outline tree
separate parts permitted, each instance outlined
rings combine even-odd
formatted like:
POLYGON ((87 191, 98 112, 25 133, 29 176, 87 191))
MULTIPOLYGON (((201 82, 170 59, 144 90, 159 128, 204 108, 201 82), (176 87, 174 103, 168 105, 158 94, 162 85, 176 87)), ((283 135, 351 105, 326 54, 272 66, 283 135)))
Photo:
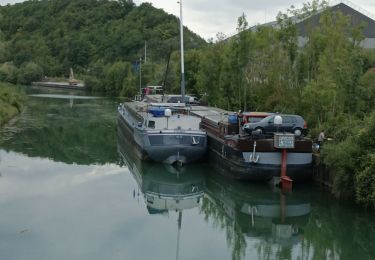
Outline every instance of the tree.
POLYGON ((42 79, 43 75, 44 75, 43 70, 39 65, 33 62, 30 62, 26 63, 22 66, 21 67, 19 71, 18 76, 17 82, 21 84, 30 84, 34 81, 38 81, 38 80, 42 79))
POLYGON ((8 82, 14 84, 18 83, 17 82, 17 79, 18 71, 17 67, 12 64, 14 63, 5 63, 0 66, 0 81, 8 82))

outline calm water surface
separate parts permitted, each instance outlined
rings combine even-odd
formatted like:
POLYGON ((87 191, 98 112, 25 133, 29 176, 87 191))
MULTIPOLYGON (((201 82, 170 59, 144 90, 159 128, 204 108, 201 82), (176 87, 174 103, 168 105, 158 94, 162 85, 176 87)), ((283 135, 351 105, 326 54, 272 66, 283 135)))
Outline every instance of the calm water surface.
POLYGON ((318 188, 310 185, 295 187, 292 194, 284 195, 266 185, 257 185, 232 181, 221 176, 208 165, 200 164, 178 169, 159 164, 143 163, 135 159, 133 151, 121 134, 117 134, 116 109, 118 101, 102 98, 87 97, 66 91, 58 93, 39 91, 29 97, 28 107, 17 122, 0 130, 0 259, 65 259, 264 259, 375 259, 375 214, 349 205, 340 204, 318 188))

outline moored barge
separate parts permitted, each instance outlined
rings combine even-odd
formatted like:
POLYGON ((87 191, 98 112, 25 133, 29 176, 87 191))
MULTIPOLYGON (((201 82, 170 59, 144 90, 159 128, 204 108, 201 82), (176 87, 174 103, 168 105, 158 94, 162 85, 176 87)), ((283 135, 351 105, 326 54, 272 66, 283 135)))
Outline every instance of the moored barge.
MULTIPOLYGON (((275 147, 275 141, 274 136, 267 136, 263 135, 253 136, 243 132, 241 126, 241 120, 238 120, 236 115, 232 115, 228 112, 215 108, 204 110, 196 112, 202 118, 201 127, 206 130, 208 139, 208 148, 210 161, 226 175, 238 179, 246 179, 256 181, 268 181, 275 177, 280 177, 282 159, 282 150, 275 147)), ((287 170, 287 175, 295 181, 303 181, 311 178, 312 174, 312 141, 307 138, 294 136, 293 134, 288 134, 293 136, 294 146, 287 151, 287 158, 286 162, 287 170)), ((259 112, 254 116, 259 117, 259 112)))
POLYGON ((203 158, 206 152, 207 139, 206 132, 200 128, 200 118, 189 114, 189 108, 182 103, 173 104, 153 103, 138 101, 122 103, 118 108, 118 120, 119 128, 127 138, 133 142, 137 149, 137 154, 142 159, 150 159, 157 162, 161 162, 169 164, 182 164, 195 162, 203 158))

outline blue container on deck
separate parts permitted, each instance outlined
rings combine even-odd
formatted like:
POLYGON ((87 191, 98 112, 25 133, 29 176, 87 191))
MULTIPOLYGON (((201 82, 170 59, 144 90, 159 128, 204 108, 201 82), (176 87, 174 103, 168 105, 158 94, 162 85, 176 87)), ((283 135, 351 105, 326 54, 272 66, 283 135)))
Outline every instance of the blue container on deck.
POLYGON ((231 115, 229 115, 228 118, 228 122, 231 124, 237 124, 237 115, 233 114, 231 115))
POLYGON ((149 109, 149 112, 155 117, 160 117, 164 116, 164 112, 165 108, 153 107, 149 109))

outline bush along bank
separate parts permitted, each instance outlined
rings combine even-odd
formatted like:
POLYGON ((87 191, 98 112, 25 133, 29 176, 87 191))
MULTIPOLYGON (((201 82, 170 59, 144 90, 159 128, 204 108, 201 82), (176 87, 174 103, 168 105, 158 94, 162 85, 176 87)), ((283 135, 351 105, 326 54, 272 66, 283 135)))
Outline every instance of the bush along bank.
POLYGON ((24 93, 15 86, 10 84, 2 83, 0 83, 0 127, 2 126, 12 118, 20 114, 23 108, 26 97, 24 93))

